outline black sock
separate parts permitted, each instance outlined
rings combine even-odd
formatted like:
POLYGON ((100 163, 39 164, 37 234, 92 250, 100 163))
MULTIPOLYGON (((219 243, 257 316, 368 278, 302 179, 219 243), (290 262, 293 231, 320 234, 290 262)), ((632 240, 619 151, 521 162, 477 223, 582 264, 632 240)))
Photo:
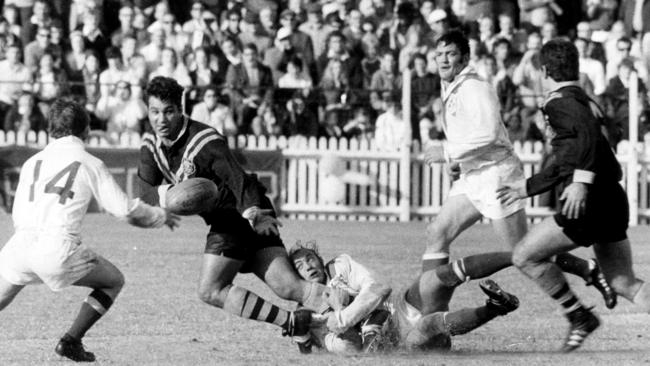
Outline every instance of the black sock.
POLYGON ((76 340, 80 340, 91 327, 106 313, 113 303, 113 299, 103 291, 96 289, 85 299, 78 314, 71 327, 66 334, 76 340))

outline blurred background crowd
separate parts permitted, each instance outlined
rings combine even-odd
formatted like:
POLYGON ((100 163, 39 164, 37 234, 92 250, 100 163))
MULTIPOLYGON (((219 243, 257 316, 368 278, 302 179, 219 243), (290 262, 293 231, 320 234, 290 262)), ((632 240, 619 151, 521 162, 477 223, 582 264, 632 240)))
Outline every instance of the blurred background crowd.
POLYGON ((609 136, 617 141, 628 137, 629 87, 633 70, 638 75, 639 101, 641 106, 640 137, 648 131, 645 114, 648 104, 648 66, 650 62, 650 0, 238 0, 167 1, 152 0, 0 0, 0 117, 5 131, 44 130, 49 104, 59 96, 69 95, 84 103, 93 118, 92 128, 97 131, 143 133, 148 127, 143 91, 148 80, 159 75, 173 77, 186 88, 184 108, 189 116, 212 126, 225 135, 358 137, 374 138, 379 148, 394 149, 406 138, 426 142, 442 138, 440 84, 436 66, 434 44, 440 35, 454 28, 462 28, 470 39, 470 65, 497 89, 503 117, 513 141, 543 140, 543 118, 538 108, 543 99, 538 51, 545 41, 561 36, 572 40, 580 53, 581 86, 599 103, 611 129, 609 136), (411 106, 402 106, 403 70, 411 70, 411 106), (410 121, 404 121, 404 109, 409 108, 410 121))

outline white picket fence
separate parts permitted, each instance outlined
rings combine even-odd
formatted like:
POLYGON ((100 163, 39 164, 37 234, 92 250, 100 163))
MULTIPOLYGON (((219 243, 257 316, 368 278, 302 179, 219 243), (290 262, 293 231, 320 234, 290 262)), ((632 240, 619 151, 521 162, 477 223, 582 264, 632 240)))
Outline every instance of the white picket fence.
MULTIPOLYGON (((302 219, 405 221, 426 219, 437 215, 450 186, 450 181, 442 162, 430 166, 424 163, 422 149, 418 142, 414 142, 409 151, 386 152, 377 150, 372 140, 285 137, 271 138, 248 136, 239 136, 229 140, 229 146, 254 150, 280 150, 284 154, 280 179, 281 211, 283 216, 302 219), (372 179, 370 186, 346 185, 345 201, 338 204, 326 204, 320 199, 324 190, 330 188, 323 184, 325 176, 320 163, 323 156, 336 156, 344 160, 347 169, 369 175, 372 179)), ((631 168, 638 173, 631 176, 627 174, 622 182, 630 195, 632 224, 650 222, 650 189, 648 171, 650 167, 650 149, 639 144, 634 151, 626 141, 619 145, 619 157, 626 173, 631 168)), ((140 136, 135 134, 119 136, 92 135, 88 143, 91 147, 138 149, 140 145, 140 136)), ((527 177, 535 173, 541 160, 542 143, 515 143, 515 150, 523 162, 527 177)), ((0 145, 23 145, 41 147, 47 145, 48 137, 45 132, 21 134, 0 132, 0 145)), ((534 221, 553 212, 548 208, 538 206, 538 198, 530 198, 528 202, 527 215, 534 221)))

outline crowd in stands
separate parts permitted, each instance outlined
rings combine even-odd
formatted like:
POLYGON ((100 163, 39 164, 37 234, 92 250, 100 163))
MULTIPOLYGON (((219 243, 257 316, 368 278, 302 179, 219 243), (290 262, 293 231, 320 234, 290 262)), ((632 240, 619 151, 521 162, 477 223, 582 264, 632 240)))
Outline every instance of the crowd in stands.
POLYGON ((148 126, 143 91, 148 80, 159 75, 175 78, 186 89, 184 111, 193 118, 212 126, 225 135, 248 134, 274 136, 374 137, 379 148, 394 149, 406 140, 417 139, 425 142, 443 138, 441 88, 435 61, 435 41, 451 28, 463 28, 470 40, 470 65, 496 88, 511 140, 543 140, 544 121, 538 108, 543 100, 538 50, 545 41, 559 36, 573 40, 580 54, 581 84, 600 105, 612 139, 627 139, 630 76, 636 70, 641 108, 640 137, 648 131, 645 114, 648 109, 648 67, 650 60, 650 1, 632 0, 204 0, 200 1, 131 0, 3 0, 0 21, 0 115, 5 131, 44 130, 49 106, 58 96, 71 96, 82 102, 93 117, 92 129, 110 132, 144 132, 148 126), (403 70, 411 70, 411 106, 402 106, 403 70), (405 110, 410 111, 411 121, 404 121, 405 110))

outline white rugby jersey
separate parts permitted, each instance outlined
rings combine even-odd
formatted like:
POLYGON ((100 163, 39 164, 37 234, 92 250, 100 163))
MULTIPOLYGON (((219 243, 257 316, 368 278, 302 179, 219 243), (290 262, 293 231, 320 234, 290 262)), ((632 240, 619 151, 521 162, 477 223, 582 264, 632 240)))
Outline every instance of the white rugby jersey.
POLYGON ((465 172, 498 162, 513 154, 513 149, 505 127, 501 119, 499 101, 495 89, 478 75, 472 67, 468 66, 459 73, 451 83, 442 82, 442 94, 444 111, 443 126, 446 137, 445 152, 449 161, 460 163, 461 171, 465 172))
POLYGON ((62 234, 66 236, 79 236, 83 218, 93 195, 102 207, 114 216, 125 217, 129 214, 129 209, 136 205, 136 201, 131 201, 115 181, 103 162, 86 151, 82 140, 74 136, 67 136, 52 141, 42 150, 27 160, 21 170, 12 213, 15 229, 62 234))

